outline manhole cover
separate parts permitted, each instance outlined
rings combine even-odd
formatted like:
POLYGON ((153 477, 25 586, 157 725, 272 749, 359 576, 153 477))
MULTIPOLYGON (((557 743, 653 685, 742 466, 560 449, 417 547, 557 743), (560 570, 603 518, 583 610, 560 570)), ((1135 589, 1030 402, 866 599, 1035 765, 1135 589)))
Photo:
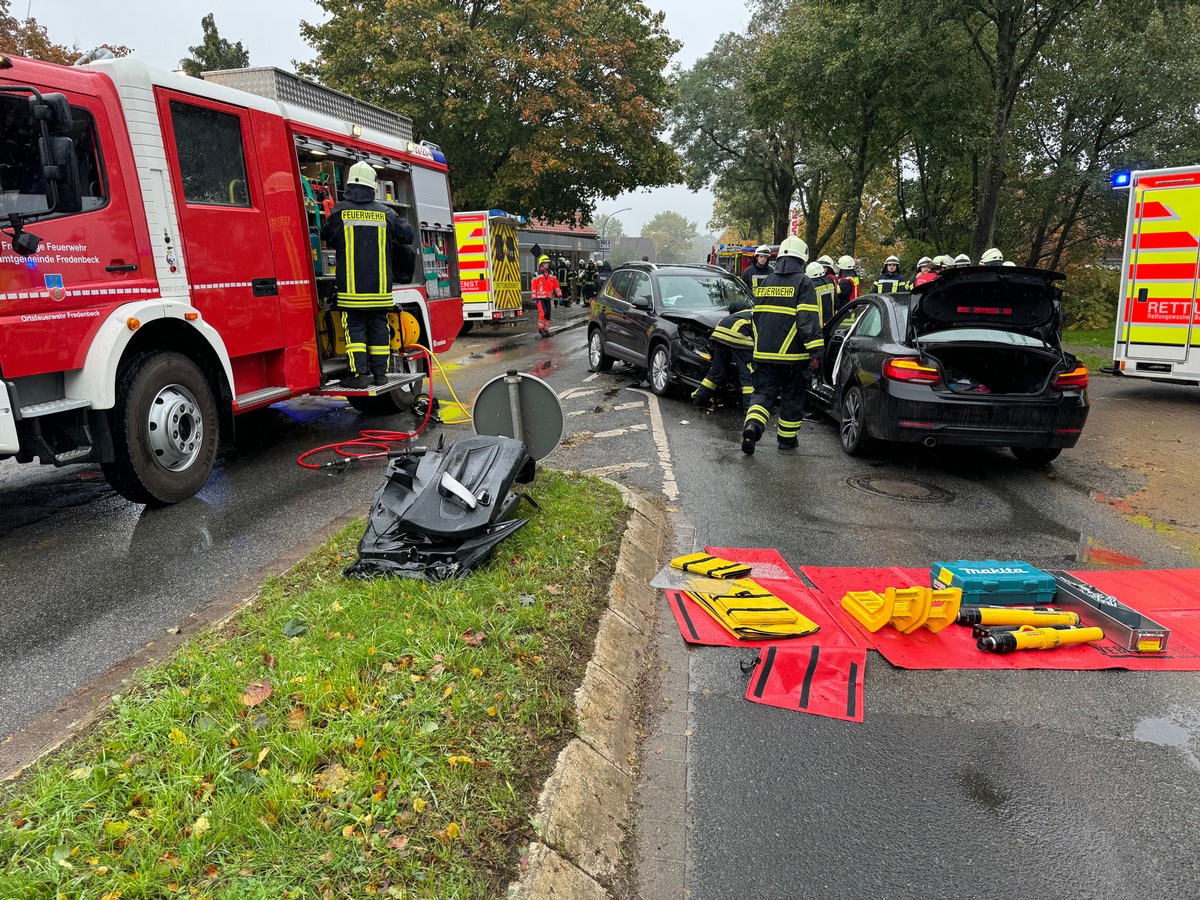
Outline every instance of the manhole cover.
POLYGON ((954 500, 955 494, 931 484, 916 481, 865 476, 854 476, 847 479, 847 484, 857 490, 874 495, 887 497, 891 499, 917 503, 945 503, 954 500))

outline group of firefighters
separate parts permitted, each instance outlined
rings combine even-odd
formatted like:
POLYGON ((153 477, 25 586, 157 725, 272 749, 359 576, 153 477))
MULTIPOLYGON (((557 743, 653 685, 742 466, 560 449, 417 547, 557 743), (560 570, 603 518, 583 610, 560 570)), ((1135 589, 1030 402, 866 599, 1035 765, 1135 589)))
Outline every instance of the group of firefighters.
MULTIPOLYGON (((692 397, 697 406, 707 407, 725 376, 736 368, 741 387, 744 417, 741 449, 752 456, 774 411, 778 407, 777 441, 780 450, 797 449, 807 389, 812 374, 819 371, 824 350, 823 327, 840 309, 860 296, 862 282, 852 256, 845 255, 835 261, 825 254, 810 264, 807 243, 793 235, 780 243, 776 265, 771 265, 771 247, 758 246, 753 262, 741 276, 754 297, 753 301, 735 301, 712 334, 712 367, 692 397)), ((873 293, 903 293, 938 277, 944 269, 973 265, 966 253, 954 256, 921 257, 911 282, 903 277, 898 256, 889 255, 873 285, 873 293)), ((983 253, 980 265, 1012 265, 997 247, 983 253)))

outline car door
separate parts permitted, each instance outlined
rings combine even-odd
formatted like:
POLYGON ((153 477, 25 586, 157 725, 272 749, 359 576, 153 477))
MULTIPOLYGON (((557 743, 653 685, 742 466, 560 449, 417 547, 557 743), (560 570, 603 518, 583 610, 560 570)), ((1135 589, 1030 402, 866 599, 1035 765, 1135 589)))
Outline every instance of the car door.
POLYGON ((656 327, 655 301, 651 281, 647 273, 633 271, 628 296, 631 305, 627 313, 628 346, 635 359, 645 362, 649 351, 650 338, 656 327))
POLYGON ((858 319, 867 307, 865 303, 855 303, 838 312, 825 327, 825 346, 821 367, 811 383, 810 390, 821 404, 830 407, 834 404, 837 387, 844 381, 844 371, 843 352, 846 340, 853 331, 858 319))
POLYGON ((633 272, 626 270, 616 271, 605 286, 600 297, 603 307, 600 313, 606 354, 628 361, 638 361, 629 348, 629 330, 628 315, 631 307, 627 298, 633 272))

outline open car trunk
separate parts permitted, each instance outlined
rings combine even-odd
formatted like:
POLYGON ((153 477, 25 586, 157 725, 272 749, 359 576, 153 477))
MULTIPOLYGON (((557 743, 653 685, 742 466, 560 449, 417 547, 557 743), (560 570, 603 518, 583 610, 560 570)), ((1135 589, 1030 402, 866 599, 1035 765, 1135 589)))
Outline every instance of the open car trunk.
POLYGON ((945 385, 954 394, 1041 395, 1052 379, 1064 369, 1065 361, 1058 351, 1043 348, 981 341, 940 343, 922 341, 923 359, 936 363, 943 372, 945 385))

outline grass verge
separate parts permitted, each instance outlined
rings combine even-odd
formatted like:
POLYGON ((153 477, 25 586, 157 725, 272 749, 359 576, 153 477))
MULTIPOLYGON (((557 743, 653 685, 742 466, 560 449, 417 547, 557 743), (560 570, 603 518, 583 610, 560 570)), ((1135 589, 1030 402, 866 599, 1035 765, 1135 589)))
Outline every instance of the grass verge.
POLYGON ((282 577, 263 583, 257 602, 222 630, 198 636, 168 661, 143 671, 96 731, 0 790, 0 898, 208 898, 501 897, 532 834, 529 819, 554 755, 574 729, 573 690, 580 684, 613 569, 626 514, 618 491, 596 479, 543 470, 530 491, 540 505, 524 528, 498 546, 493 562, 464 580, 435 585, 401 579, 360 582, 342 578, 364 525, 352 525, 282 577))

